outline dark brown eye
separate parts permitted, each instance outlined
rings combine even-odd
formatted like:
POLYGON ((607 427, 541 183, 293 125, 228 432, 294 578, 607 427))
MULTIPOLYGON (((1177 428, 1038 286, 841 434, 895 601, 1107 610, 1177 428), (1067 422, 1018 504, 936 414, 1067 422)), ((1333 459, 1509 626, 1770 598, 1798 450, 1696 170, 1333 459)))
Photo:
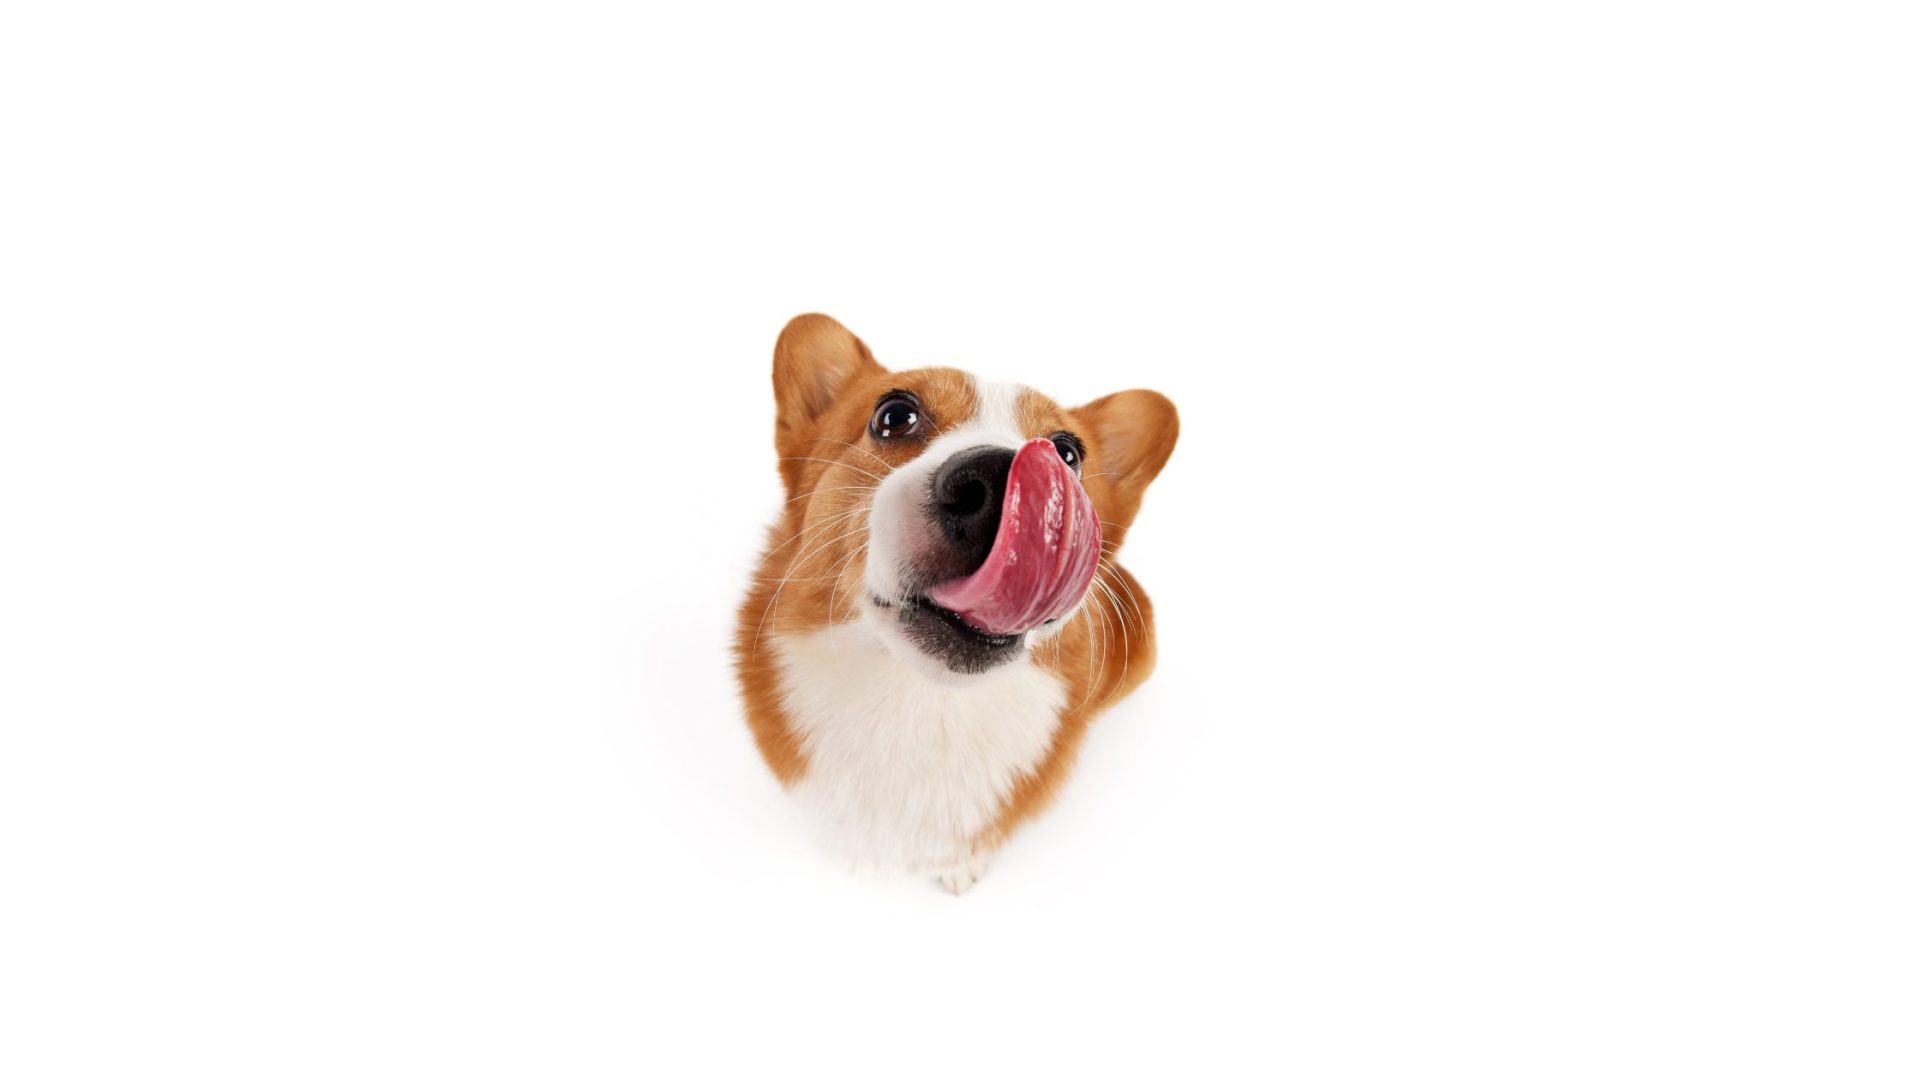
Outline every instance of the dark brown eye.
POLYGON ((1077 470, 1080 468, 1084 455, 1084 449, 1079 439, 1070 432, 1060 432, 1052 436, 1052 441, 1061 459, 1069 466, 1077 470))
POLYGON ((921 412, 919 404, 910 394, 896 392, 882 399, 876 408, 870 423, 870 434, 877 439, 894 439, 917 434, 921 425, 921 412))

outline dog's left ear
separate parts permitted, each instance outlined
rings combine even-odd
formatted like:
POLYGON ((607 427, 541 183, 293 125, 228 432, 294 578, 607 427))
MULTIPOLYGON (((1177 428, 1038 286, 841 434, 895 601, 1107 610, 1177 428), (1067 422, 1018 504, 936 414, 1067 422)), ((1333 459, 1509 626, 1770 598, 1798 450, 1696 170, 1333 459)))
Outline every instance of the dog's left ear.
POLYGON ((1109 497, 1098 501, 1103 525, 1114 528, 1107 538, 1117 544, 1120 531, 1129 526, 1136 515, 1145 489, 1163 468, 1175 446, 1179 431, 1178 413, 1171 400, 1153 390, 1135 389, 1109 395, 1072 410, 1089 442, 1086 471, 1090 490, 1103 481, 1109 497))
POLYGON ((776 344, 772 377, 777 407, 775 445, 783 459, 806 454, 813 424, 835 401, 842 387, 857 374, 882 371, 865 344, 837 321, 821 313, 796 316, 784 328, 776 344))

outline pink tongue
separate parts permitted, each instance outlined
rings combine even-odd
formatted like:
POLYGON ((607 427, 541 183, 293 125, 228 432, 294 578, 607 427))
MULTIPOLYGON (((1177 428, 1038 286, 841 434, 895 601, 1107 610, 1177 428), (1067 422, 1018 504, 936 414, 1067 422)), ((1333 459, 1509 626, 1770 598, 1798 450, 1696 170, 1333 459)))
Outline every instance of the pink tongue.
POLYGON ((1100 526, 1091 502, 1076 476, 1047 439, 1032 439, 1016 453, 1008 478, 998 530, 986 561, 970 575, 934 586, 927 595, 935 603, 960 615, 969 624, 990 634, 1017 634, 1066 614, 1079 602, 1095 574, 1100 548, 1100 526))

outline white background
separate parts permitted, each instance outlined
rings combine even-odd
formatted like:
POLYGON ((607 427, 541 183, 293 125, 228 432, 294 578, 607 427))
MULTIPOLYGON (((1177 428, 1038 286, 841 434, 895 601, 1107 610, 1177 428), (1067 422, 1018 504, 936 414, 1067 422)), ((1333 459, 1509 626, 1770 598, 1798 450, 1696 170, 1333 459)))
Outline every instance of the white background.
POLYGON ((1382 5, 837 8, 535 4, 106 5, 9 3, 0 20, 0 1064, 5 1076, 521 1076, 1154 1074, 1336 1076, 1912 1076, 1920 1066, 1920 678, 1918 39, 1897 4, 1382 5), (742 580, 777 501, 766 368, 781 323, 808 309, 836 314, 893 366, 950 362, 1076 401, 1143 384, 1177 400, 1185 430, 1125 553, 1160 608, 1161 670, 1095 727, 1066 798, 958 901, 926 883, 850 879, 813 852, 740 724, 724 650, 742 580))

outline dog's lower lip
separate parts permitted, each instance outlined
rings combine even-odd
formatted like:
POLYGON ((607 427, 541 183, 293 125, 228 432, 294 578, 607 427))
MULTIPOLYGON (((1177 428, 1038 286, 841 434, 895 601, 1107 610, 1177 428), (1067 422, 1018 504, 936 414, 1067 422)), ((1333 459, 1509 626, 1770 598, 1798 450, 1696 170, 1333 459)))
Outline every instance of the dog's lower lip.
POLYGON ((923 595, 910 596, 896 603, 870 593, 870 599, 875 606, 884 610, 890 610, 896 607, 924 610, 961 631, 992 647, 1006 647, 1019 642, 1021 635, 998 635, 988 633, 970 625, 958 614, 933 602, 923 595))
POLYGON ((1017 642, 1021 635, 1005 635, 989 633, 973 626, 957 613, 936 603, 923 595, 912 598, 911 603, 932 613, 937 617, 986 644, 997 647, 1009 646, 1017 642))

